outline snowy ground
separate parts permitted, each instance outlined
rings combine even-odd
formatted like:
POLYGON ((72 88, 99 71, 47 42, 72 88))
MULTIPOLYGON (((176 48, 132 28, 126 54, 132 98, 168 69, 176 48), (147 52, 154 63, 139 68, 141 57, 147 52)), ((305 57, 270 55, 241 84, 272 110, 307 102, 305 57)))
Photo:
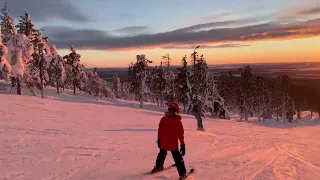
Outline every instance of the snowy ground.
MULTIPOLYGON (((138 104, 134 102, 115 100, 101 100, 97 101, 83 95, 72 96, 70 92, 55 96, 54 91, 46 89, 47 99, 43 100, 38 97, 10 95, 0 95, 0 179, 22 179, 27 180, 44 179, 93 180, 160 179, 177 179, 176 168, 150 177, 142 174, 152 169, 158 150, 156 142, 157 125, 163 113, 163 109, 152 105, 147 105, 145 110, 139 109, 138 104)), ((206 118, 204 122, 206 132, 195 131, 196 121, 192 116, 183 115, 183 123, 185 128, 186 148, 185 162, 188 169, 192 167, 196 169, 196 173, 190 179, 198 180, 239 179, 295 179, 316 180, 320 179, 320 144, 319 137, 320 129, 319 120, 311 121, 306 116, 305 121, 297 124, 267 123, 240 123, 233 120, 216 120, 206 118)), ((166 162, 167 165, 174 163, 169 153, 166 162)))

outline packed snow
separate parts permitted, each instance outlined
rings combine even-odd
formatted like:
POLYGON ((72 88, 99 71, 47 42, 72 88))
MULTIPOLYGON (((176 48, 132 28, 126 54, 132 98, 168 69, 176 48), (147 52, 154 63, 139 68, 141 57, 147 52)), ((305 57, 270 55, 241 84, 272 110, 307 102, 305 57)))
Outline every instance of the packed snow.
MULTIPOLYGON (((78 180, 83 179, 106 180, 104 179, 119 180, 178 179, 178 174, 175 168, 153 175, 143 175, 153 168, 159 148, 156 143, 158 122, 166 109, 146 102, 143 110, 139 106, 139 102, 111 99, 105 99, 95 100, 93 97, 80 92, 75 96, 69 90, 57 95, 54 89, 45 89, 46 98, 28 96, 28 90, 24 89, 23 96, 4 94, 0 94, 0 179, 22 179, 26 180, 45 179, 59 179, 78 180)), ((306 111, 303 119, 296 123, 285 124, 274 121, 260 122, 252 121, 244 123, 236 121, 237 117, 227 120, 211 119, 207 117, 204 121, 205 131, 196 131, 196 119, 190 115, 182 114, 185 131, 186 153, 184 157, 187 169, 195 168, 195 172, 190 179, 198 180, 239 179, 297 179, 316 180, 320 179, 320 146, 319 135, 320 131, 319 120, 313 120, 306 111)), ((172 156, 168 154, 165 165, 173 164, 172 156)))

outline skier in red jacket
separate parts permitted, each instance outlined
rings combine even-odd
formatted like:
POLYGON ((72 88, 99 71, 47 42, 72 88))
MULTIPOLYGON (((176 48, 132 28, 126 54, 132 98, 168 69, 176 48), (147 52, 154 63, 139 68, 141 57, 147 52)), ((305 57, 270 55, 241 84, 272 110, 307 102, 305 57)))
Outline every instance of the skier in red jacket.
POLYGON ((157 157, 156 164, 153 170, 151 171, 152 173, 163 170, 164 168, 163 166, 167 155, 167 151, 171 151, 172 156, 175 162, 178 173, 181 178, 185 178, 186 170, 183 158, 185 154, 184 131, 184 129, 181 121, 182 117, 179 114, 180 108, 179 104, 175 103, 170 103, 168 106, 168 112, 166 112, 164 117, 162 117, 159 124, 158 133, 158 141, 157 141, 160 151, 157 157), (178 139, 180 142, 180 152, 179 149, 179 144, 178 139))

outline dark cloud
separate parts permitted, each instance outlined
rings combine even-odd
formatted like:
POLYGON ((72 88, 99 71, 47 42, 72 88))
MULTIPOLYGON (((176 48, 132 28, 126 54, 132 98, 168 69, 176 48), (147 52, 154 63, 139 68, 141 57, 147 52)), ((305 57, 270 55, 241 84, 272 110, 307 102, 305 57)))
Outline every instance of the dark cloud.
POLYGON ((224 21, 212 22, 199 24, 187 27, 174 30, 174 32, 184 32, 188 31, 189 32, 193 31, 197 31, 210 28, 216 28, 229 26, 234 25, 240 25, 240 26, 254 23, 258 22, 262 19, 260 18, 244 18, 246 19, 232 20, 224 21))
POLYGON ((315 7, 313 8, 308 9, 304 10, 301 10, 296 13, 299 15, 315 15, 320 14, 320 7, 315 7))
POLYGON ((62 37, 64 41, 72 41, 76 39, 80 41, 85 41, 89 39, 95 39, 111 37, 107 32, 99 30, 91 29, 77 29, 66 27, 54 26, 50 26, 52 27, 43 27, 44 33, 47 37, 48 35, 52 41, 58 40, 57 41, 61 40, 62 37))
POLYGON ((53 18, 66 20, 73 21, 89 21, 88 17, 78 10, 75 5, 75 1, 63 0, 0 0, 0 4, 3 6, 5 1, 7 1, 8 7, 10 10, 10 14, 14 17, 18 17, 24 13, 26 11, 31 14, 31 18, 36 21, 44 21, 53 19, 53 18))
POLYGON ((144 34, 150 32, 151 29, 149 27, 145 26, 128 26, 130 27, 126 27, 114 30, 113 32, 115 33, 126 34, 144 34))
MULTIPOLYGON (((238 48, 252 46, 248 44, 238 44, 234 43, 232 44, 227 44, 211 45, 200 45, 201 49, 205 49, 218 48, 238 48)), ((195 49, 198 45, 182 46, 178 46, 172 45, 174 46, 169 46, 161 47, 164 49, 195 49)))
POLYGON ((175 45, 176 46, 199 44, 225 44, 237 42, 259 41, 281 39, 292 39, 316 36, 320 35, 320 19, 317 19, 309 21, 303 21, 283 24, 274 22, 230 28, 214 28, 197 32, 195 27, 202 28, 203 26, 199 25, 183 28, 176 30, 167 32, 152 34, 147 34, 125 37, 113 36, 98 30, 73 30, 59 29, 54 31, 50 30, 48 35, 51 39, 51 43, 56 44, 58 48, 68 48, 72 43, 76 48, 87 49, 113 50, 120 49, 158 48, 175 45), (190 31, 191 29, 195 31, 190 31))
POLYGON ((228 17, 234 14, 235 13, 227 12, 225 13, 217 14, 209 16, 202 17, 199 19, 208 20, 212 20, 222 18, 228 17))

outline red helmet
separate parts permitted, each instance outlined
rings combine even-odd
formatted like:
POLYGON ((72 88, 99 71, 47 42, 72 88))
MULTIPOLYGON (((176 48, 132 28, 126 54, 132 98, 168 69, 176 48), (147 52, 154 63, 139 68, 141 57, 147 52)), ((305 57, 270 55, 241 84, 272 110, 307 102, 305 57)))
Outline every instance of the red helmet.
POLYGON ((169 103, 168 105, 168 109, 173 109, 177 111, 178 113, 180 110, 180 105, 176 103, 169 103))

